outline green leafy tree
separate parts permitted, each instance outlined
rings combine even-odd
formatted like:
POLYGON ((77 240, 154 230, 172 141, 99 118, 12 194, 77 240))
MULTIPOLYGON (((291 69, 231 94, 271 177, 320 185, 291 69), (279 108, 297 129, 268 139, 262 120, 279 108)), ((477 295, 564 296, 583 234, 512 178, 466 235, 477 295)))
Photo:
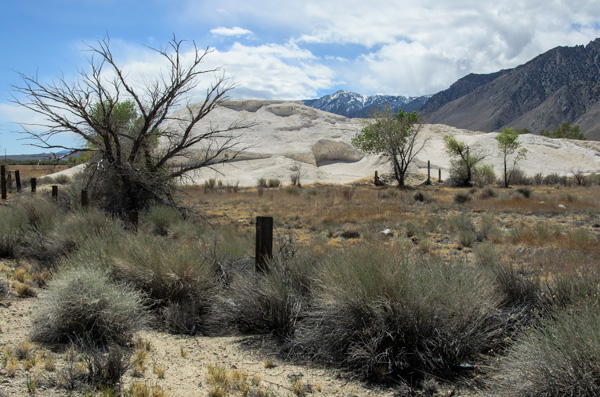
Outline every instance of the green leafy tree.
POLYGON ((414 112, 410 113, 400 110, 395 114, 388 108, 376 112, 373 121, 352 138, 352 144, 364 153, 381 155, 390 160, 394 177, 398 183, 399 187, 405 187, 405 177, 409 166, 414 159, 421 151, 429 139, 418 140, 419 135, 422 128, 418 115, 414 112))
POLYGON ((508 188, 512 174, 520 161, 526 158, 527 149, 521 147, 521 143, 518 141, 519 135, 519 131, 517 131, 513 128, 504 128, 496 137, 499 150, 498 156, 503 158, 504 176, 504 184, 506 188, 508 188), (512 162, 509 161, 512 156, 512 162))
POLYGON ((45 116, 46 123, 39 125, 22 125, 23 129, 34 141, 33 145, 46 149, 66 149, 71 154, 83 151, 88 164, 86 175, 88 186, 94 199, 107 209, 121 215, 133 215, 153 202, 176 206, 173 196, 176 179, 184 177, 191 171, 232 160, 240 150, 232 131, 245 127, 238 123, 199 130, 193 128, 214 109, 228 99, 228 93, 234 86, 216 69, 203 69, 202 64, 211 51, 199 49, 194 42, 191 47, 191 57, 184 53, 184 42, 173 38, 165 49, 152 49, 165 63, 161 75, 155 79, 131 77, 116 61, 110 49, 110 42, 107 38, 88 48, 91 54, 88 71, 82 71, 77 81, 68 81, 63 77, 51 83, 42 83, 36 78, 19 73, 23 84, 15 86, 15 103, 45 116), (189 104, 191 95, 203 76, 215 76, 199 104, 189 104), (53 138, 66 134, 81 137, 82 145, 66 146, 53 143, 53 138), (183 106, 183 112, 173 113, 183 106))
POLYGON ((582 140, 586 140, 585 136, 580 130, 579 125, 573 125, 572 127, 568 121, 564 121, 562 124, 551 132, 548 130, 541 130, 540 135, 555 139, 562 138, 569 139, 582 140))
POLYGON ((465 142, 457 140, 453 135, 446 135, 444 139, 447 154, 455 158, 450 161, 451 167, 450 174, 455 183, 460 186, 472 186, 471 182, 477 166, 487 155, 479 150, 474 150, 468 147, 465 142))

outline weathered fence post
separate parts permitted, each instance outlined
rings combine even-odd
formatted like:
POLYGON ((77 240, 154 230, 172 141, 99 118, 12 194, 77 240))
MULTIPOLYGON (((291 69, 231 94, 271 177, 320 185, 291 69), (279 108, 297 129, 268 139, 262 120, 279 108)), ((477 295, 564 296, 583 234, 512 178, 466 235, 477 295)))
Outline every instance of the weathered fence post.
POLYGON ((440 182, 442 182, 441 172, 442 174, 441 169, 442 168, 438 169, 438 182, 442 183, 440 182))
POLYGON ((86 190, 82 190, 81 193, 81 204, 84 208, 89 206, 89 200, 88 191, 86 190))
POLYGON ((0 175, 1 173, 0 180, 0 184, 1 196, 2 200, 6 200, 7 198, 7 187, 6 170, 6 166, 1 164, 0 169, 0 175))
POLYGON ((30 180, 31 188, 31 192, 32 194, 36 192, 37 179, 35 178, 31 178, 30 180))
POLYGON ((427 165, 427 180, 426 184, 429 185, 431 184, 430 171, 431 171, 430 166, 430 160, 428 160, 427 165))
POLYGON ((58 197, 58 186, 56 185, 52 185, 52 199, 56 201, 57 201, 58 197))
POLYGON ((18 193, 22 192, 21 191, 21 187, 20 172, 19 170, 15 170, 15 174, 16 188, 18 193))
POLYGON ((265 217, 259 216, 256 220, 256 238, 255 261, 255 265, 256 271, 267 272, 269 271, 269 263, 272 258, 273 232, 273 217, 265 217))

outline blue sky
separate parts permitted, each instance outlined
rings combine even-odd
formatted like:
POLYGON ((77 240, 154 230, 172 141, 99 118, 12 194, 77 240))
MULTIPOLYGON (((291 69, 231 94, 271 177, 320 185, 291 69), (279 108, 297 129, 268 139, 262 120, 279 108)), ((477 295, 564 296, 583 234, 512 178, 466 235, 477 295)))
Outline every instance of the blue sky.
POLYGON ((112 51, 123 66, 134 65, 136 71, 151 79, 156 74, 155 59, 147 47, 163 47, 175 34, 179 39, 193 40, 201 47, 209 47, 214 50, 206 60, 206 68, 220 66, 237 84, 232 97, 262 99, 303 99, 319 97, 343 89, 364 94, 382 94, 415 96, 439 92, 468 73, 488 73, 519 65, 556 46, 584 45, 600 36, 600 0, 465 0, 443 1, 372 0, 368 1, 306 0, 300 2, 240 0, 93 0, 0 0, 0 155, 40 152, 37 148, 29 147, 18 132, 20 123, 41 121, 38 116, 15 106, 11 101, 12 85, 21 83, 16 72, 38 77, 44 83, 62 75, 69 81, 76 81, 78 71, 86 69, 89 59, 86 44, 92 45, 110 35, 112 51))

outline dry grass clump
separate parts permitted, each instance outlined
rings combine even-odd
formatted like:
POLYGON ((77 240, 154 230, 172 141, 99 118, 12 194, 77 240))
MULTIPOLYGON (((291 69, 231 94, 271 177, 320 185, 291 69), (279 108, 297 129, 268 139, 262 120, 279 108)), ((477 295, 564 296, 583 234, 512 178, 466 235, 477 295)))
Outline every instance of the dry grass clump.
POLYGON ((141 328, 146 322, 142 296, 128 286, 111 282, 105 273, 95 268, 82 268, 64 271, 51 281, 45 298, 34 321, 32 332, 32 339, 39 342, 56 343, 64 343, 76 340, 84 344, 94 346, 106 346, 112 343, 124 344, 130 341, 134 332, 141 328))
POLYGON ((167 235, 172 232, 175 226, 182 221, 181 214, 176 208, 164 206, 152 206, 142 214, 141 218, 142 222, 147 224, 150 231, 152 233, 160 235, 167 235))
POLYGON ((422 261, 410 256, 397 257, 397 252, 382 251, 374 247, 363 247, 334 255, 327 259, 317 277, 318 283, 313 292, 313 300, 297 327, 295 338, 298 347, 319 361, 347 367, 364 377, 379 380, 391 379, 397 376, 417 379, 424 373, 435 373, 455 369, 462 363, 472 359, 492 345, 500 327, 496 309, 500 302, 499 296, 489 286, 492 281, 486 274, 459 263, 446 264, 435 260, 422 261))
POLYGON ((459 191, 455 193, 454 198, 454 202, 458 204, 464 204, 472 200, 472 194, 468 191, 459 191))
POLYGON ((292 259, 277 257, 270 263, 268 272, 255 272, 253 268, 248 267, 244 270, 237 270, 233 276, 230 284, 225 287, 212 310, 215 323, 225 325, 240 332, 248 334, 271 334, 277 337, 283 338, 291 336, 295 329, 295 325, 308 301, 309 287, 312 283, 311 276, 315 265, 312 259, 304 256, 300 256, 292 259))
POLYGON ((592 396, 600 394, 600 362, 597 358, 600 354, 600 315, 595 307, 585 306, 560 312, 542 320, 509 348, 505 356, 501 358, 498 367, 498 372, 490 386, 495 390, 507 395, 532 396, 559 396, 572 395, 592 396))
POLYGON ((151 302, 152 307, 163 310, 163 318, 170 330, 192 334, 199 320, 208 306, 215 286, 215 268, 199 244, 170 240, 141 233, 136 235, 128 235, 109 249, 107 260, 110 272, 115 279, 128 283, 144 293, 151 302))

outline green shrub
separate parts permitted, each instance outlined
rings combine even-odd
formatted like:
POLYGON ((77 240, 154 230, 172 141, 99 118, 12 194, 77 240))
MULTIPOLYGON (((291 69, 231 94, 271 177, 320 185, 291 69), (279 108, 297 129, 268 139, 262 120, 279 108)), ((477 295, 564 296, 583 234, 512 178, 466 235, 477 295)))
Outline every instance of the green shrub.
POLYGON ((0 258, 15 258, 17 248, 22 239, 24 228, 28 221, 27 214, 18 208, 8 206, 0 207, 0 219, 3 219, 0 223, 0 258))
POLYGON ((407 256, 399 258, 398 252, 383 251, 377 247, 362 247, 331 255, 326 259, 322 269, 317 275, 317 285, 314 289, 312 303, 297 326, 294 340, 297 346, 317 360, 349 368, 364 377, 381 380, 403 378, 420 378, 424 373, 433 374, 457 368, 461 364, 474 359, 492 344, 498 329, 497 307, 499 298, 490 286, 491 281, 485 274, 460 263, 444 263, 434 260, 428 262, 407 256))
POLYGON ((245 269, 237 270, 233 275, 231 282, 223 291, 213 309, 214 317, 213 321, 221 326, 225 326, 246 334, 270 334, 282 338, 292 336, 296 324, 308 299, 308 287, 311 283, 311 275, 314 268, 314 261, 310 258, 301 256, 288 259, 277 257, 271 262, 269 272, 255 272, 252 264, 245 269))
POLYGON ((129 284, 146 294, 152 305, 155 309, 167 308, 165 319, 168 327, 173 331, 182 332, 192 332, 207 307, 215 285, 215 271, 212 263, 197 243, 180 242, 140 233, 136 235, 128 235, 110 249, 108 260, 112 277, 129 284), (172 311, 178 308, 185 310, 186 316, 182 318, 172 311), (185 320, 185 323, 171 323, 173 319, 185 320))
POLYGON ((398 189, 394 188, 386 188, 388 189, 380 190, 378 193, 378 198, 387 199, 396 197, 398 194, 398 189))
POLYGON ((532 190, 529 188, 525 187, 521 187, 517 189, 517 193, 518 192, 525 198, 530 198, 532 194, 532 190))
POLYGON ((428 192, 418 191, 414 193, 413 197, 415 201, 423 202, 428 203, 433 201, 433 198, 428 192))
POLYGON ((60 175, 56 175, 53 179, 54 183, 58 184, 63 185, 69 184, 71 181, 71 177, 66 174, 58 174, 60 175))
POLYGON ((465 215, 458 215, 448 218, 446 221, 446 226, 449 232, 468 231, 475 232, 475 227, 472 219, 465 215))
POLYGON ((274 179, 269 179, 267 183, 267 187, 270 188, 276 188, 280 186, 281 185, 281 181, 279 179, 273 178, 274 179))
POLYGON ((454 198, 453 197, 454 202, 460 204, 464 204, 471 200, 472 198, 471 193, 467 191, 457 191, 459 192, 455 193, 454 198))
POLYGON ((174 227, 177 223, 181 222, 181 214, 177 209, 166 206, 152 206, 142 214, 141 220, 145 223, 149 225, 151 232, 160 235, 167 235, 174 227))
POLYGON ((499 196, 495 189, 491 187, 487 186, 488 187, 484 187, 480 192, 479 191, 478 198, 483 200, 499 196))
POLYGON ((473 243, 477 242, 477 236, 473 231, 469 230, 460 230, 457 236, 457 240, 461 247, 466 247, 464 248, 472 247, 473 243))
POLYGON ((258 179, 257 183, 257 187, 260 188, 267 188, 267 181, 266 179, 261 177, 261 178, 258 179))
POLYGON ((503 395, 536 396, 594 396, 600 394, 600 362, 598 358, 600 354, 600 314, 596 307, 584 307, 577 310, 573 309, 561 311, 549 318, 543 320, 529 332, 523 335, 508 351, 500 361, 499 374, 494 376, 494 384, 490 386, 503 395))
POLYGON ((478 234, 481 238, 481 240, 488 240, 492 242, 499 242, 502 237, 502 231, 498 225, 498 222, 494 216, 490 214, 482 214, 479 224, 479 232, 478 234))
POLYGON ((146 321, 141 295, 124 284, 116 284, 110 281, 106 273, 93 268, 82 267, 78 269, 65 271, 57 276, 49 284, 47 295, 41 303, 40 310, 34 321, 32 335, 32 340, 50 343, 64 343, 76 340, 92 346, 105 346, 111 343, 124 344, 130 342, 133 333, 142 327, 146 321))
POLYGON ((474 168, 473 173, 472 182, 478 186, 481 187, 493 184, 495 183, 497 178, 492 165, 484 164, 485 165, 478 166, 474 168))

